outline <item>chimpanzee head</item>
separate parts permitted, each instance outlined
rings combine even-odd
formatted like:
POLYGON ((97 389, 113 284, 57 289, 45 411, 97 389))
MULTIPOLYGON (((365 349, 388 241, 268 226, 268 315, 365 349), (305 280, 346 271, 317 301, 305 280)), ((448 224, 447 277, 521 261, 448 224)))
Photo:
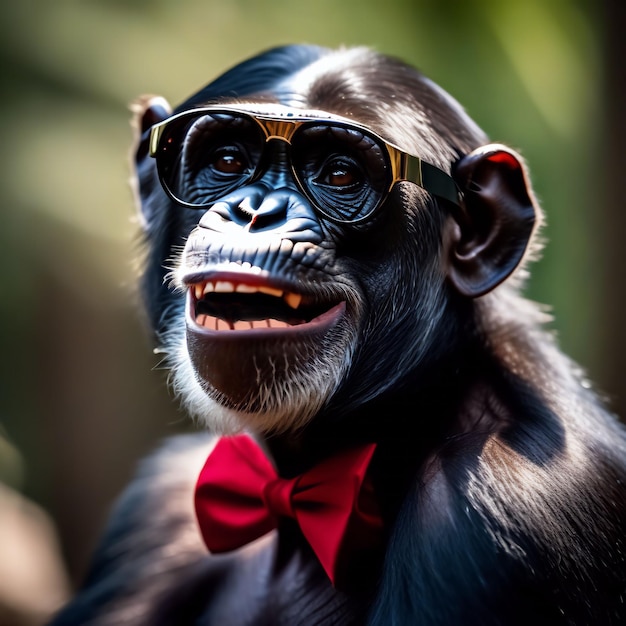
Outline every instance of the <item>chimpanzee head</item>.
POLYGON ((504 146, 488 145, 486 137, 450 96, 411 67, 364 49, 335 51, 303 46, 276 49, 248 60, 212 82, 173 111, 162 98, 144 98, 136 106, 138 135, 136 161, 140 210, 148 248, 143 283, 146 307, 173 371, 174 386, 193 413, 218 431, 230 432, 243 428, 266 434, 300 429, 321 413, 339 414, 404 385, 418 385, 424 373, 456 352, 476 326, 474 301, 507 278, 523 258, 535 221, 535 208, 520 158, 504 146))

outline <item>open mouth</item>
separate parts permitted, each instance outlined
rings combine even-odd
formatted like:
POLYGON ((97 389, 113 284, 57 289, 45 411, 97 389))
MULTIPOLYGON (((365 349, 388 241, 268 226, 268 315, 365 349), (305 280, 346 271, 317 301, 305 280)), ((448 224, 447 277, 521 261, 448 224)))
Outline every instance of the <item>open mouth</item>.
POLYGON ((313 289, 300 292, 266 276, 240 271, 222 271, 190 276, 185 282, 187 289, 186 318, 186 343, 189 356, 198 378, 210 394, 217 393, 220 402, 244 411, 257 411, 260 398, 259 391, 261 387, 273 388, 276 380, 291 380, 289 371, 297 371, 317 361, 319 351, 345 315, 347 303, 338 296, 334 299, 319 297, 313 289))
POLYGON ((310 296, 282 289, 266 284, 255 284, 238 280, 222 280, 204 280, 189 285, 189 313, 196 325, 210 331, 227 331, 282 330, 309 324, 327 317, 331 312, 333 317, 340 315, 344 308, 343 303, 334 302, 319 302, 310 296))

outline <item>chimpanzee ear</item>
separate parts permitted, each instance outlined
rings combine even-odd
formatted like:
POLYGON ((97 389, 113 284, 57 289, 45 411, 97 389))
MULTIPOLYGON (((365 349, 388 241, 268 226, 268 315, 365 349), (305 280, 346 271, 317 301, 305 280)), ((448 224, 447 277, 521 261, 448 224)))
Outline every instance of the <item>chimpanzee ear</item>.
POLYGON ((140 138, 155 125, 167 118, 172 114, 172 109, 166 99, 159 96, 141 96, 132 104, 131 109, 133 113, 133 125, 140 138))
POLYGON ((153 125, 165 119, 171 115, 171 107, 164 98, 156 96, 142 96, 133 103, 131 109, 133 113, 133 124, 135 139, 133 155, 134 179, 134 189, 140 217, 143 228, 148 232, 156 217, 156 213, 160 205, 154 194, 162 194, 157 179, 155 162, 149 155, 150 130, 153 125))
POLYGON ((514 151, 502 145, 490 144, 477 149, 460 160, 455 166, 454 177, 464 196, 463 205, 449 225, 449 263, 448 278, 461 294, 471 297, 476 297, 487 293, 508 277, 521 261, 530 240, 538 211, 522 160, 514 151))

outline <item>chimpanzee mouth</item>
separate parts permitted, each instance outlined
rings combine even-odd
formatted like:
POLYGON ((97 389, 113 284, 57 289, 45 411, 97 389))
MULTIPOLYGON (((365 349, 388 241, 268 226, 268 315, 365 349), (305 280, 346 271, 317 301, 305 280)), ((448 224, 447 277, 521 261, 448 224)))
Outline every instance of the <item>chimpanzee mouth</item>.
POLYGON ((196 328, 200 327, 207 331, 246 331, 254 334, 293 329, 304 331, 309 327, 335 323, 345 310, 345 303, 339 302, 320 301, 308 295, 282 289, 266 283, 255 284, 237 279, 227 279, 221 278, 196 282, 188 285, 188 316, 193 321, 196 328))

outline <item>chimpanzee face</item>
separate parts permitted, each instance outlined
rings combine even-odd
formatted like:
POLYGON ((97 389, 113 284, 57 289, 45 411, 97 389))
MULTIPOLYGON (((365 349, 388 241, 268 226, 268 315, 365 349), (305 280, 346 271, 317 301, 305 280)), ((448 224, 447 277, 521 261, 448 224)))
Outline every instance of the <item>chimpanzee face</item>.
MULTIPOLYGON (((434 125, 425 124, 422 103, 389 99, 389 119, 403 119, 402 128, 411 132, 409 145, 420 147, 420 157, 382 137, 399 137, 385 115, 374 118, 367 97, 342 108, 326 96, 328 77, 305 95, 294 90, 302 80, 284 81, 274 97, 247 95, 245 99, 202 102, 195 96, 172 115, 159 100, 149 100, 140 113, 144 135, 138 149, 139 190, 152 254, 170 257, 170 303, 158 316, 165 321, 164 348, 173 364, 173 383, 192 411, 219 430, 232 431, 243 427, 267 433, 298 429, 327 406, 337 411, 376 396, 443 352, 456 318, 447 314, 450 276, 449 246, 459 233, 451 216, 463 213, 463 195, 451 176, 439 163, 451 147, 429 152, 429 146, 445 143, 434 125)), ((332 94, 347 88, 346 78, 336 75, 332 94)), ((420 88, 432 97, 433 85, 420 81, 420 88)), ((459 114, 450 98, 448 116, 459 114)), ((369 88, 377 89, 374 75, 369 88)))

